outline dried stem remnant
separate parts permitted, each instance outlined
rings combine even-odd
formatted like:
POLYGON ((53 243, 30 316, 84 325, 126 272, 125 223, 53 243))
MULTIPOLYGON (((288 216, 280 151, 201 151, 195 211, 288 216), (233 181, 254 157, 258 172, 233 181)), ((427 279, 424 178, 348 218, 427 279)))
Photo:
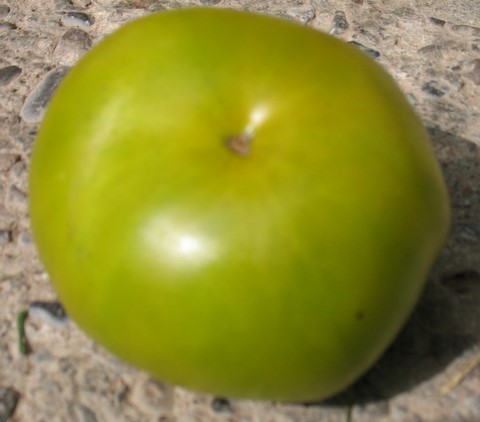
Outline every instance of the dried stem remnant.
POLYGON ((229 149, 235 153, 242 156, 247 156, 251 153, 252 136, 246 133, 242 133, 237 135, 232 136, 227 139, 226 144, 229 149))

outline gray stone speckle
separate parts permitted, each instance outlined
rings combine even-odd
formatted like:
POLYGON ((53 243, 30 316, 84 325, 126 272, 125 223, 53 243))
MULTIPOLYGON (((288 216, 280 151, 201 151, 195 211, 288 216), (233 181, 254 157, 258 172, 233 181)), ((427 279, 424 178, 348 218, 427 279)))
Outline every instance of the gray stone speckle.
POLYGON ((211 403, 212 410, 217 413, 232 413, 233 410, 230 401, 225 398, 221 397, 214 397, 211 403))
POLYGON ((333 20, 333 26, 330 31, 330 34, 337 35, 339 35, 343 33, 348 29, 349 25, 347 21, 346 15, 344 11, 336 11, 333 20))
POLYGON ((53 53, 54 59, 63 65, 73 65, 78 59, 82 55, 92 46, 92 41, 88 33, 78 28, 70 28, 62 35, 53 53))
POLYGON ((11 230, 0 229, 0 245, 4 245, 12 241, 12 234, 11 230))
POLYGON ((8 5, 4 4, 0 4, 0 18, 2 18, 9 14, 10 10, 10 7, 8 5))
POLYGON ((62 23, 64 26, 73 27, 88 28, 93 24, 93 20, 88 14, 81 12, 68 12, 63 15, 62 19, 62 23))
POLYGON ((441 27, 445 26, 446 22, 445 20, 439 19, 434 17, 430 17, 429 20, 432 24, 437 25, 441 27))
POLYGON ((475 243, 479 242, 480 238, 480 236, 478 232, 473 228, 465 224, 461 224, 458 233, 458 237, 461 243, 475 243))
POLYGON ((68 317, 64 309, 61 304, 57 301, 35 301, 30 304, 28 308, 29 316, 31 318, 42 320, 53 325, 63 325, 68 321, 68 317))
POLYGON ((21 72, 22 71, 20 67, 13 65, 12 66, 8 66, 6 67, 0 68, 0 86, 5 85, 7 85, 19 76, 21 72))
POLYGON ((113 382, 112 375, 106 368, 93 367, 89 367, 84 371, 83 376, 83 382, 82 384, 84 389, 89 392, 101 395, 107 395, 113 382))
POLYGON ((380 58, 380 52, 374 49, 367 47, 364 45, 356 41, 350 41, 349 43, 353 45, 363 51, 370 56, 375 59, 377 59, 379 56, 380 58))
POLYGON ((150 412, 154 411, 163 414, 171 409, 173 405, 173 390, 171 386, 165 383, 163 383, 148 376, 143 376, 133 385, 129 395, 129 400, 136 404, 138 407, 146 412, 150 412))
POLYGON ((0 22, 0 34, 4 34, 8 32, 17 28, 17 27, 14 23, 8 22, 0 22))
POLYGON ((18 240, 21 245, 31 245, 33 244, 33 240, 31 235, 29 232, 25 231, 22 231, 18 237, 18 240))
POLYGON ((200 0, 201 4, 208 5, 215 5, 220 3, 222 1, 220 0, 200 0))
POLYGON ((313 21, 316 15, 315 14, 315 10, 311 8, 303 9, 305 8, 296 8, 292 9, 288 9, 287 14, 290 18, 291 17, 297 21, 307 24, 313 21))
POLYGON ((353 36, 356 38, 363 39, 370 43, 371 44, 376 45, 379 43, 379 39, 376 35, 369 31, 363 28, 361 28, 358 33, 353 36))
POLYGON ((435 97, 441 97, 445 95, 445 93, 444 89, 443 89, 438 86, 438 82, 434 81, 430 81, 424 84, 423 84, 421 88, 423 92, 435 97))
POLYGON ((49 101, 53 93, 60 82, 64 77, 69 69, 68 67, 59 67, 47 73, 37 86, 29 95, 26 99, 24 104, 20 112, 22 119, 27 122, 32 123, 39 122, 42 118, 49 101))
POLYGON ((14 413, 19 399, 20 395, 15 389, 8 387, 0 387, 0 422, 7 422, 14 413))

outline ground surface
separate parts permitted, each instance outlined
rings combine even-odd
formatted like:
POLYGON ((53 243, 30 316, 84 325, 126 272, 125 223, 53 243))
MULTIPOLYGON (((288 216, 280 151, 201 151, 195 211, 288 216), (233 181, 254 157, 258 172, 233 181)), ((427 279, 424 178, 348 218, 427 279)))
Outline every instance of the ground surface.
POLYGON ((45 421, 134 421, 314 422, 367 421, 480 421, 480 370, 475 365, 479 357, 480 321, 480 10, 477 0, 178 0, 0 0, 0 421, 36 422, 45 421), (27 171, 30 151, 50 93, 67 68, 102 37, 130 19, 158 10, 200 4, 249 9, 290 18, 332 33, 346 41, 355 41, 391 72, 406 93, 429 129, 451 193, 454 221, 449 243, 432 271, 425 293, 411 321, 386 355, 355 387, 328 403, 303 405, 227 400, 197 394, 163 384, 120 362, 81 333, 74 323, 65 318, 55 303, 56 297, 40 264, 30 237, 27 209, 27 171), (25 325, 31 351, 28 357, 20 353, 17 331, 17 316, 23 309, 30 309, 25 325))

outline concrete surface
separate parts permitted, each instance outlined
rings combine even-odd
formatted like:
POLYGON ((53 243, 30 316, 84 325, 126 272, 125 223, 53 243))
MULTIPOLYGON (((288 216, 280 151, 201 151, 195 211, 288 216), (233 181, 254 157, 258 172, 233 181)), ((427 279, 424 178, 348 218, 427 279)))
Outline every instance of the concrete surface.
POLYGON ((394 421, 405 422, 480 421, 480 329, 480 4, 477 0, 199 0, 0 0, 0 421, 34 422, 75 421, 146 421, 301 422, 394 421), (120 362, 88 338, 64 315, 39 261, 29 233, 27 206, 27 173, 30 151, 49 96, 68 67, 101 38, 128 20, 158 10, 201 4, 247 9, 290 18, 329 32, 347 41, 355 41, 391 72, 408 96, 429 129, 451 193, 454 220, 449 242, 431 273, 425 293, 414 315, 396 342, 374 368, 353 387, 328 402, 306 405, 242 401, 197 394, 153 380, 146 374, 120 362), (20 353, 17 319, 21 310, 29 310, 25 326, 30 354, 20 353))

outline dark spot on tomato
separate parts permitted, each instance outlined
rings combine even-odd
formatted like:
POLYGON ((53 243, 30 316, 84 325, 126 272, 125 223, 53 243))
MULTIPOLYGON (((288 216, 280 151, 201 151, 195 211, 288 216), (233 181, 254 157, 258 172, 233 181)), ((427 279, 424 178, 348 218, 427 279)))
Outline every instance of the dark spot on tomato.
POLYGON ((355 315, 356 320, 363 320, 365 315, 364 311, 360 310, 361 311, 357 311, 355 315))

